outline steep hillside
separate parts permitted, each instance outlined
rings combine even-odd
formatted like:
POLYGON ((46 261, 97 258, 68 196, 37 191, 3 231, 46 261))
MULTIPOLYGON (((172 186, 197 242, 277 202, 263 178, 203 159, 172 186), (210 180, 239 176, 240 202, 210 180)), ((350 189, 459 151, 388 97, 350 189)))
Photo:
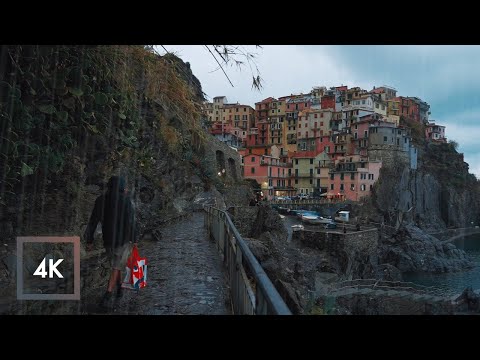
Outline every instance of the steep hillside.
POLYGON ((128 188, 134 199, 142 238, 158 240, 161 236, 162 224, 210 202, 220 206, 247 205, 251 192, 250 187, 242 182, 240 176, 240 159, 237 153, 212 137, 202 128, 201 109, 203 94, 200 83, 193 75, 188 64, 172 55, 162 57, 142 46, 0 46, 0 238, 5 245, 0 252, 0 279, 13 284, 13 262, 8 261, 8 254, 14 250, 14 238, 19 235, 82 235, 96 197, 101 194, 110 175, 126 176, 128 188), (217 176, 219 169, 226 169, 225 175, 217 176), (233 186, 237 191, 226 191, 233 186))
POLYGON ((439 144, 427 143, 419 150, 419 168, 413 171, 400 163, 390 167, 382 167, 379 182, 375 185, 373 197, 361 208, 362 212, 376 222, 385 224, 383 242, 380 248, 380 262, 396 266, 402 271, 428 271, 435 272, 456 271, 474 266, 462 250, 456 249, 453 244, 442 244, 435 236, 428 235, 441 232, 447 228, 466 228, 480 223, 480 185, 476 177, 468 172, 468 164, 463 161, 463 154, 458 153, 453 144, 439 144))

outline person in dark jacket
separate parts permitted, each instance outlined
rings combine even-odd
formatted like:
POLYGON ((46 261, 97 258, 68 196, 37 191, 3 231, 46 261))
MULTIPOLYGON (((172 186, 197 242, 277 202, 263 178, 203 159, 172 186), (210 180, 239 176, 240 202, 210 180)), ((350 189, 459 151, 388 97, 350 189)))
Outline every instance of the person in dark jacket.
POLYGON ((99 221, 102 225, 103 244, 111 263, 112 271, 106 292, 102 300, 102 306, 107 307, 111 298, 114 288, 117 287, 117 297, 121 297, 122 293, 121 282, 122 282, 121 271, 125 268, 127 260, 132 251, 132 243, 137 243, 137 235, 135 219, 135 212, 131 198, 127 194, 124 177, 112 176, 109 181, 106 193, 97 198, 85 232, 85 237, 88 251, 93 250, 94 233, 99 221))

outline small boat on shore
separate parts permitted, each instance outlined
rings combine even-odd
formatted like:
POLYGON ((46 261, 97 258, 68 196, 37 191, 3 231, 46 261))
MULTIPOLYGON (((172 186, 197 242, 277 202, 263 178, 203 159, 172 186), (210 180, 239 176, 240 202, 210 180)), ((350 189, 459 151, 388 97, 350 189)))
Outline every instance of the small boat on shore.
POLYGON ((297 231, 304 230, 304 226, 300 224, 296 224, 298 225, 292 225, 291 227, 293 232, 294 230, 294 232, 297 231))
POLYGON ((333 222, 334 222, 334 220, 330 218, 326 218, 318 215, 308 214, 304 214, 301 216, 301 220, 306 223, 315 225, 320 224, 324 225, 325 224, 329 224, 333 222))

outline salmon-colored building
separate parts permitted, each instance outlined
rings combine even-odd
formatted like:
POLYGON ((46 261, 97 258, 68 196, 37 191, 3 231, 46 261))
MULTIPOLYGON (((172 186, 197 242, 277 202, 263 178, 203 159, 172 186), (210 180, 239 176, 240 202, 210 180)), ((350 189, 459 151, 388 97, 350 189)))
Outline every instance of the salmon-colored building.
POLYGON ((295 194, 295 190, 292 184, 292 163, 281 163, 279 156, 279 150, 274 144, 272 147, 272 156, 268 155, 245 154, 243 158, 244 176, 245 178, 254 179, 260 185, 264 195, 269 200, 273 199, 276 196, 290 196, 295 194))
POLYGON ((374 183, 377 181, 382 163, 381 161, 368 161, 368 158, 358 155, 351 155, 344 157, 340 157, 336 160, 330 172, 328 195, 330 197, 339 197, 343 199, 354 201, 358 201, 367 196, 371 195, 374 183))
POLYGON ((270 97, 265 99, 260 102, 255 103, 255 126, 258 130, 257 139, 258 137, 258 145, 269 144, 271 142, 269 134, 270 134, 270 120, 271 112, 273 109, 273 102, 278 101, 272 97, 270 97))
POLYGON ((433 123, 435 122, 431 122, 426 125, 425 130, 425 135, 427 140, 429 141, 446 142, 447 140, 445 136, 445 126, 440 125, 433 123))

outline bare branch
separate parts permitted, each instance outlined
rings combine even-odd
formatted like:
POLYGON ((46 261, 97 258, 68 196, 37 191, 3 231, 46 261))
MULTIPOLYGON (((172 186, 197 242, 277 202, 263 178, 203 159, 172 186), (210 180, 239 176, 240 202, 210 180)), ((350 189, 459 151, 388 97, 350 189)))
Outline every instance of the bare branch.
POLYGON ((218 64, 227 78, 230 83, 232 87, 234 87, 233 83, 231 81, 223 68, 218 60, 210 49, 207 45, 204 45, 205 47, 210 53, 214 58, 215 60, 218 64))

